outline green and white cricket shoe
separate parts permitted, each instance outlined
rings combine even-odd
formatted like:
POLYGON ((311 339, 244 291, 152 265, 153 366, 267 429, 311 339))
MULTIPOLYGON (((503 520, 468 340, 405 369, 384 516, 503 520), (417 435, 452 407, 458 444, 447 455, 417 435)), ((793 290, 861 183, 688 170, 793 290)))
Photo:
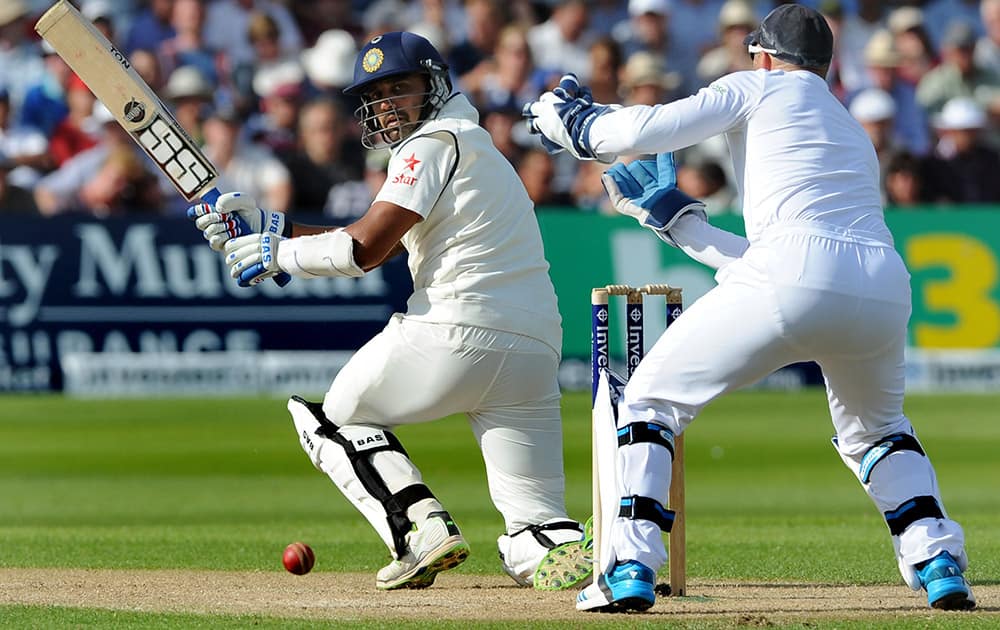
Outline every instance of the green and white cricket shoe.
POLYGON ((590 584, 593 578, 593 534, 591 517, 586 523, 584 536, 582 540, 568 542, 551 549, 539 564, 534 577, 534 587, 539 590, 565 590, 584 587, 590 584))
POLYGON ((440 511, 431 513, 421 527, 407 534, 408 552, 401 558, 393 561, 378 571, 376 579, 377 588, 383 590, 427 588, 432 585, 438 573, 457 567, 466 560, 470 552, 468 544, 447 512, 440 511))

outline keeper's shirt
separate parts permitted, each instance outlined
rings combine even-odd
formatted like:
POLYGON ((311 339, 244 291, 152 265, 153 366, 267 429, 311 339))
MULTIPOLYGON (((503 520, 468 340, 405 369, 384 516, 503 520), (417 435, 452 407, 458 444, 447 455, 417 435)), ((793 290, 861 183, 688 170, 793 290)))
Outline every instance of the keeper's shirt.
POLYGON ((810 71, 740 71, 722 77, 690 97, 663 105, 628 107, 599 117, 592 126, 589 139, 597 154, 663 153, 687 147, 724 132, 731 153, 749 241, 753 244, 765 229, 777 223, 817 223, 849 231, 861 230, 891 245, 892 238, 886 226, 881 204, 878 162, 872 143, 861 126, 834 96, 823 79, 810 71))
POLYGON ((435 117, 422 125, 412 136, 393 149, 387 171, 387 179, 374 200, 390 202, 419 214, 423 218, 403 236, 402 243, 408 252, 408 262, 415 290, 408 301, 406 317, 421 321, 471 325, 516 333, 539 339, 561 353, 561 320, 533 204, 513 167, 495 147, 488 133, 478 125, 478 114, 464 95, 454 94, 435 117))

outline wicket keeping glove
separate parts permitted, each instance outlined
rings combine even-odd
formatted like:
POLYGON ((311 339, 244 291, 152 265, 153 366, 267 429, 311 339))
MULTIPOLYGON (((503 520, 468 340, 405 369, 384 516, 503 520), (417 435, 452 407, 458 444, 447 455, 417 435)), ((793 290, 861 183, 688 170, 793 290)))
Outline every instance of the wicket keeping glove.
POLYGON ((576 76, 572 74, 562 76, 559 85, 555 89, 540 96, 539 100, 525 105, 522 112, 530 132, 541 136, 542 144, 550 154, 555 154, 567 149, 576 159, 589 160, 596 160, 607 163, 613 162, 615 156, 597 155, 590 145, 589 132, 594 122, 602 115, 619 108, 621 106, 595 103, 589 88, 581 87, 576 76))
POLYGON ((284 271, 278 266, 277 255, 279 243, 283 240, 282 236, 268 232, 260 234, 252 234, 235 238, 225 243, 225 262, 229 267, 231 277, 237 280, 239 287, 250 287, 279 274, 284 271))
POLYGON ((643 226, 655 232, 660 239, 671 245, 677 246, 669 234, 669 229, 685 213, 692 212, 707 220, 704 204, 676 189, 676 170, 672 153, 662 153, 651 159, 636 160, 627 165, 619 163, 611 167, 602 177, 602 182, 615 208, 619 213, 633 217, 643 226))
POLYGON ((237 192, 222 194, 213 206, 206 203, 197 204, 186 209, 188 218, 193 219, 212 249, 222 252, 228 240, 242 236, 267 232, 286 237, 290 236, 291 222, 287 221, 284 213, 269 211, 258 208, 254 197, 237 192))

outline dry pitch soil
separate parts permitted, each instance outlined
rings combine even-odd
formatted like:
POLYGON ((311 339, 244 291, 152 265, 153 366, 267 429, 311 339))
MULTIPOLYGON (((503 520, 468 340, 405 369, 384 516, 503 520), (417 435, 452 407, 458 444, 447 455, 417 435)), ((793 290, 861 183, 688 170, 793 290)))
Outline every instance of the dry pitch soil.
MULTIPOLYGON (((580 613, 573 608, 575 592, 544 592, 516 587, 506 576, 440 575, 433 587, 418 591, 377 592, 372 574, 317 572, 302 576, 276 572, 158 571, 0 568, 0 604, 47 605, 137 611, 255 615, 335 621, 377 620, 424 621, 440 620, 510 622, 623 622, 622 616, 580 613)), ((688 597, 662 597, 641 619, 651 621, 713 620, 726 625, 760 627, 800 622, 807 620, 862 619, 883 617, 923 619, 967 614, 996 616, 1000 625, 1000 585, 979 586, 975 590, 981 608, 975 613, 945 613, 928 609, 922 596, 903 586, 853 586, 810 584, 743 584, 698 581, 688 584, 688 597)))

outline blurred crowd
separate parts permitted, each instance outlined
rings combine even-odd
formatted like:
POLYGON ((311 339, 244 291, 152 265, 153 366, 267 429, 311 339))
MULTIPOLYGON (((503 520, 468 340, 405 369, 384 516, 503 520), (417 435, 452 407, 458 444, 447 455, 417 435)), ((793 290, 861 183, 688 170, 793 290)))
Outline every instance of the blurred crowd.
MULTIPOLYGON (((363 149, 354 111, 358 104, 340 92, 351 80, 358 46, 380 32, 409 29, 429 39, 447 58, 455 87, 469 96, 480 112, 480 121, 515 168, 539 209, 568 208, 586 212, 609 211, 599 177, 606 166, 547 154, 520 121, 521 107, 555 84, 562 73, 573 71, 592 87, 597 102, 652 105, 686 97, 725 73, 751 68, 743 39, 778 2, 733 0, 79 0, 78 7, 123 52, 221 171, 219 189, 249 192, 265 207, 293 213, 322 213, 341 223, 362 215, 384 180, 388 153, 363 149)), ((836 51, 828 80, 834 93, 868 132, 880 160, 885 203, 892 206, 1000 203, 1000 0, 804 0, 827 16, 836 37, 836 51)), ((50 0, 0 0, 0 211, 52 215, 73 212, 102 216, 131 213, 181 214, 187 206, 84 85, 32 28, 50 0)), ((679 188, 707 203, 710 214, 740 213, 725 140, 719 137, 677 153, 679 188)))

